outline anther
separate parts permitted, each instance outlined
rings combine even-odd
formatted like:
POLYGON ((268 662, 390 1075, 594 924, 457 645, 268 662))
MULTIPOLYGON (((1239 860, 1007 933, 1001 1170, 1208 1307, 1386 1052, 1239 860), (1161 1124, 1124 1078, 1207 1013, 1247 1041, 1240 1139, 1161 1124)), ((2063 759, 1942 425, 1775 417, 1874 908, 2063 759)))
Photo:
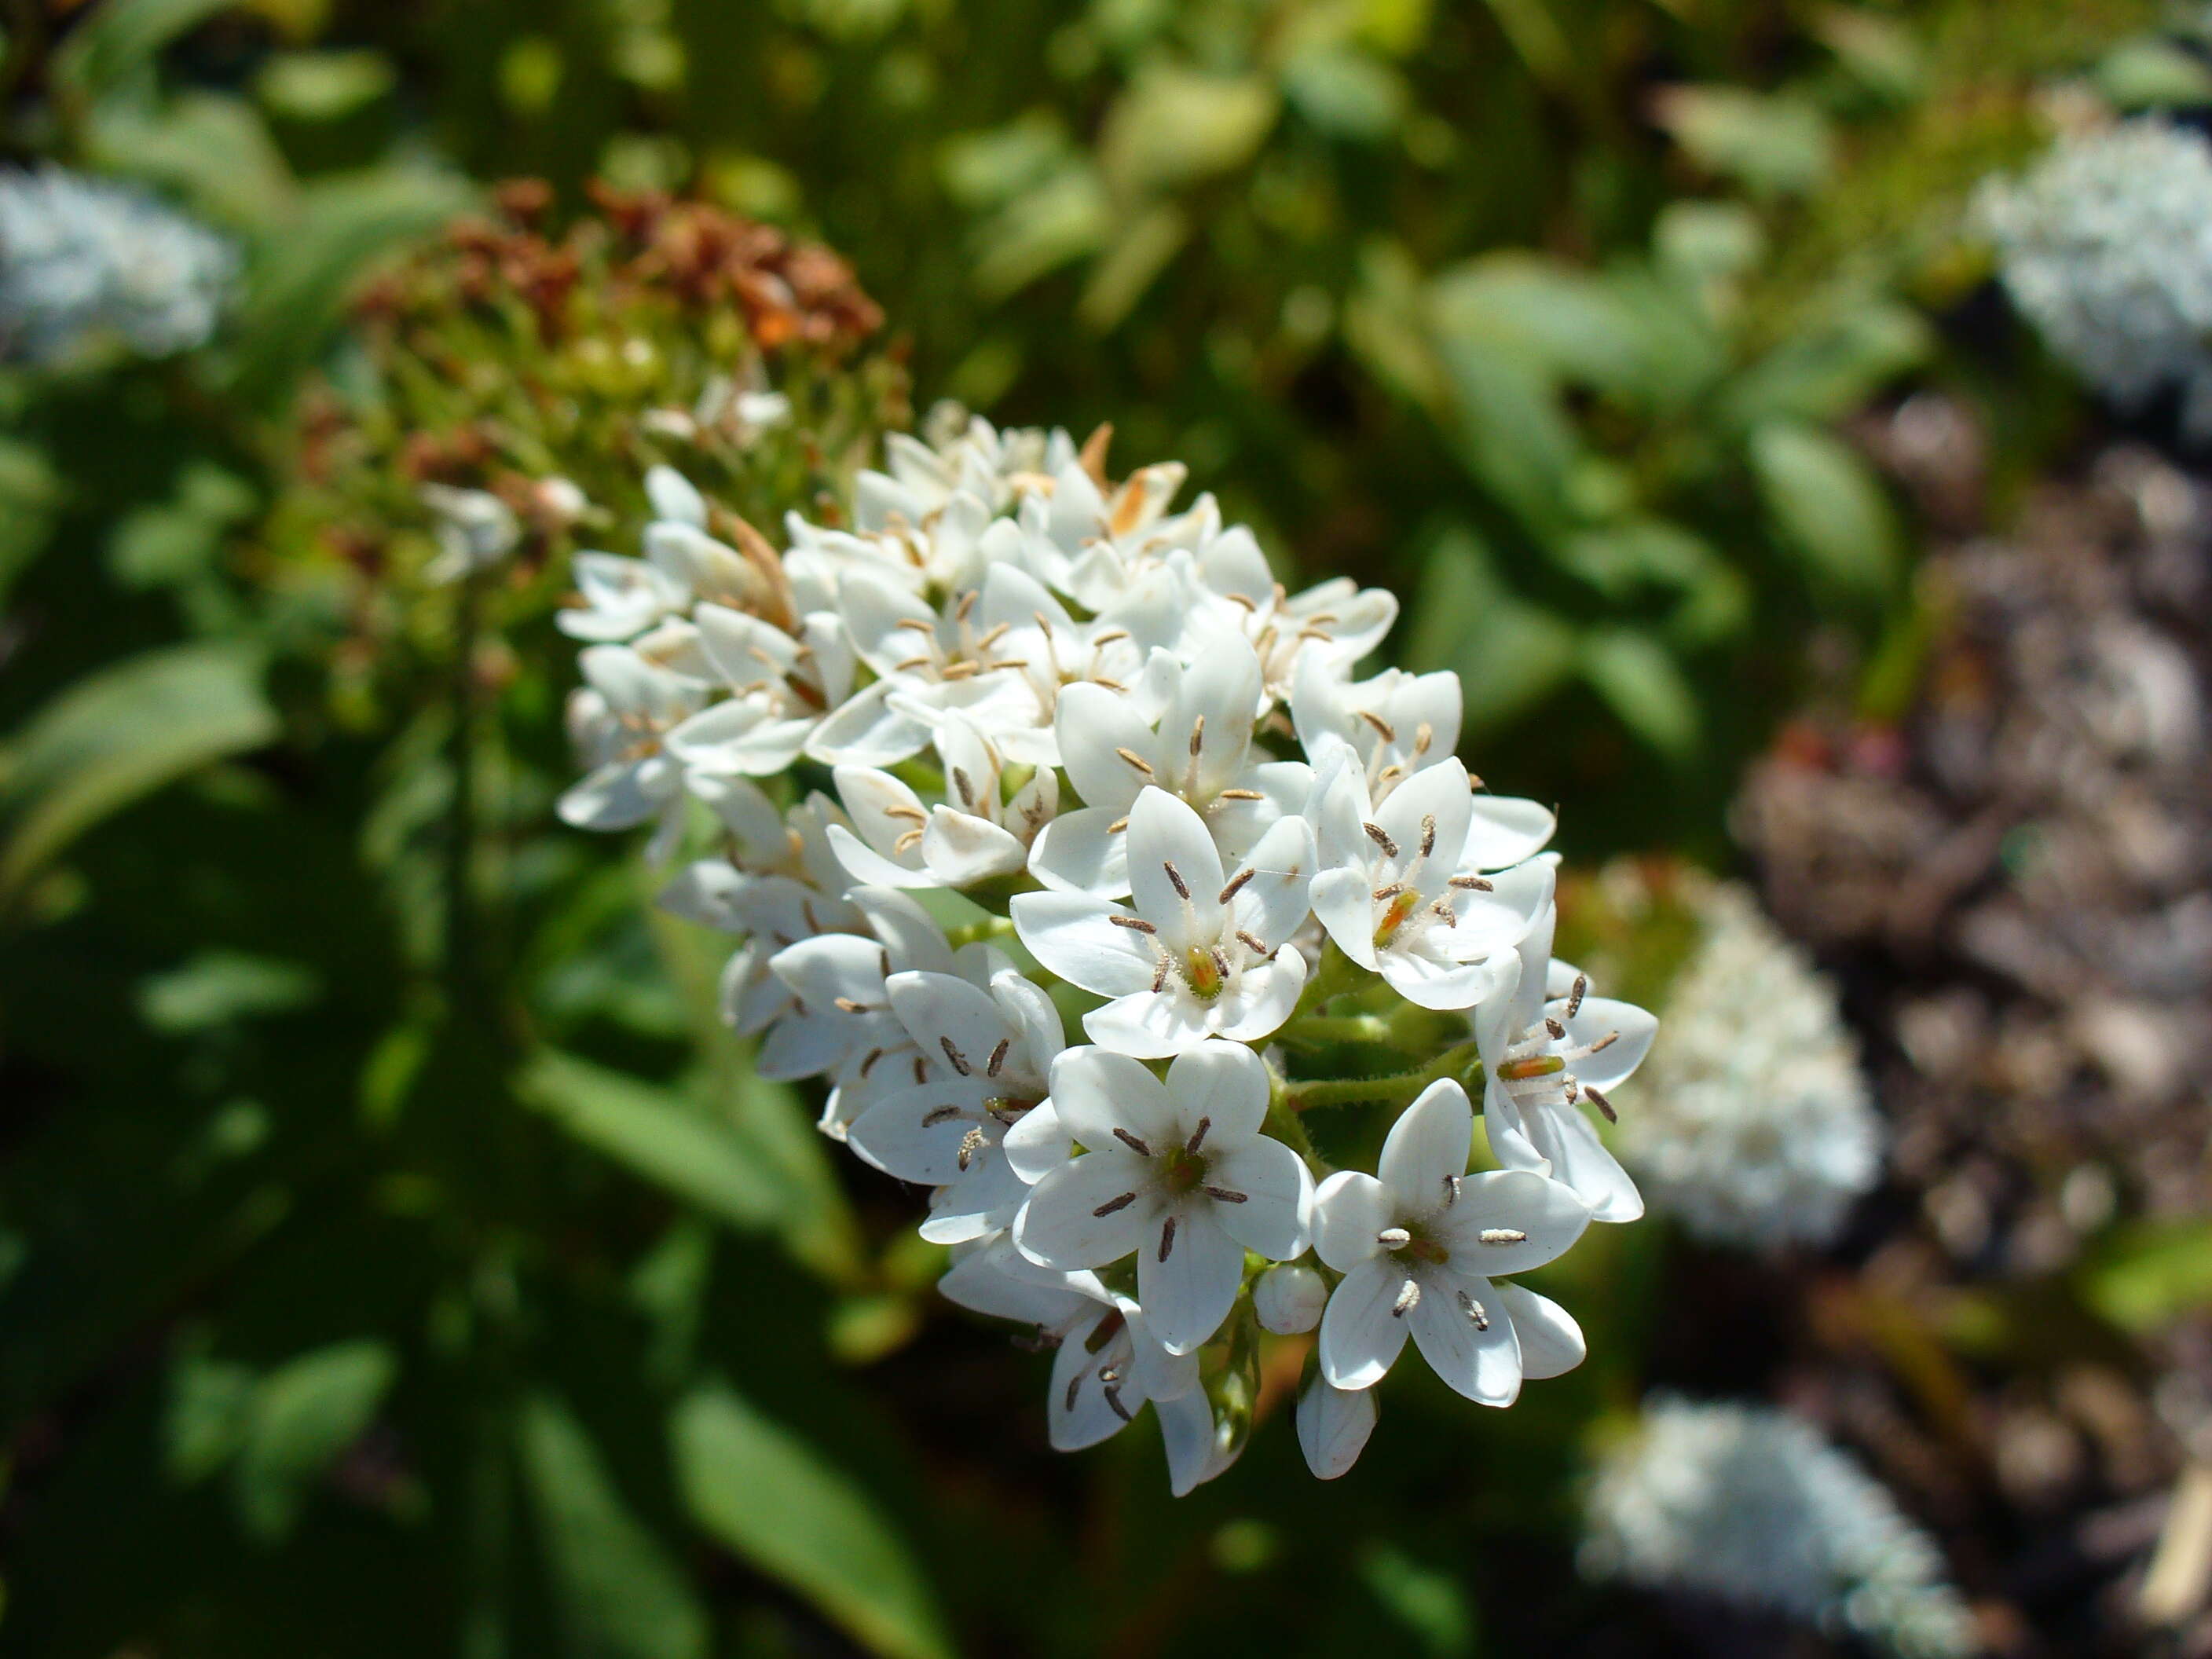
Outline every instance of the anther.
POLYGON ((1488 892, 1494 890, 1493 883, 1479 876, 1468 875, 1455 875, 1449 878, 1449 885, 1456 890, 1488 892))
POLYGON ((923 830, 918 828, 902 832, 894 842, 894 854, 902 856, 921 842, 926 837, 923 830))
POLYGON ((1162 866, 1169 880, 1180 898, 1187 902, 1191 898, 1190 890, 1186 882, 1171 861, 1164 861, 1162 866))
POLYGON ((927 824, 927 814, 918 807, 902 804, 884 806, 882 810, 884 816, 919 824, 927 824))
POLYGON ((1139 917, 1115 914, 1109 915, 1109 920, 1113 925, 1130 930, 1149 934, 1157 933, 1158 930, 1155 925, 1139 917))
POLYGON ((1123 761, 1148 777, 1154 775, 1154 769, 1149 763, 1134 751, 1127 748, 1117 746, 1115 752, 1123 761))
POLYGON ((962 801, 972 808, 975 803, 975 796, 972 781, 963 769, 956 765, 951 769, 951 775, 962 801))
POLYGON ((1395 727, 1382 717, 1370 711, 1361 710, 1358 717, 1373 729, 1385 742, 1395 742, 1396 738, 1395 727))
POLYGON ((1474 1323, 1478 1331, 1487 1331, 1490 1322, 1482 1304, 1462 1288, 1456 1293, 1462 1310, 1474 1323))
POLYGON ((1199 757, 1202 748, 1205 718, 1202 714, 1194 717, 1188 748, 1189 754, 1194 758, 1199 757))
POLYGON ((1402 1248, 1411 1242, 1411 1233, 1403 1227, 1393 1226, 1382 1230, 1376 1236, 1377 1243, 1386 1249, 1394 1250, 1402 1248))
POLYGON ((1420 1298, 1420 1287, 1417 1282, 1409 1279, 1403 1283, 1391 1310, 1394 1317, 1402 1318, 1417 1305, 1420 1298))
POLYGON ((1556 1018, 1547 1016, 1543 1022, 1546 1028, 1551 1037, 1555 1041, 1563 1040, 1566 1034, 1565 1026, 1556 1018))
POLYGON ((1477 1235, 1479 1243, 1485 1245, 1498 1246, 1527 1243, 1528 1236, 1524 1231, 1507 1228, 1489 1228, 1481 1230, 1477 1235))
POLYGON ((834 1000, 834 1006, 841 1012, 849 1013, 858 1013, 869 1012, 869 1006, 848 997, 839 996, 834 1000))
POLYGON ((1134 1192, 1127 1193, 1108 1201, 1095 1208, 1092 1212, 1095 1218, 1103 1218, 1123 1209, 1134 1201, 1137 1195, 1134 1192))
POLYGON ((1129 819, 1125 816, 1112 822, 1109 826, 1109 834, 1120 834, 1127 830, 1129 819))
POLYGON ((1417 726, 1413 748, 1413 751, 1417 757, 1425 753, 1432 744, 1434 733, 1432 725, 1425 720, 1417 726))
POLYGON ((963 1115, 963 1109, 957 1105, 946 1104, 933 1109, 922 1119, 922 1127, 931 1127, 963 1115))
POLYGON ((1264 958, 1273 960, 1273 951, 1265 942, 1249 932, 1243 929, 1237 929, 1234 936, 1249 950, 1264 958))
POLYGON ((987 1146, 987 1139, 980 1127, 969 1130, 961 1142, 957 1160, 959 1170, 964 1172, 969 1167, 973 1156, 987 1146))
POLYGON ((1231 975, 1232 968, 1226 953, 1218 945, 1208 947, 1207 954, 1216 969, 1225 981, 1231 975))
POLYGON ((1237 1204, 1243 1204, 1249 1201, 1249 1195, 1243 1193, 1224 1188, 1218 1186, 1206 1185, 1200 1189, 1218 1201, 1237 1204))
POLYGON ((1395 882, 1374 890, 1370 896, 1374 902, 1380 902, 1394 898, 1406 891, 1406 884, 1401 882, 1395 882))
POLYGON ((1395 859, 1399 856, 1399 848, 1391 836, 1380 826, 1372 823, 1363 823, 1364 831, 1381 849, 1386 856, 1395 859))
POLYGON ((1577 1014, 1588 989, 1589 981, 1586 975, 1577 974, 1571 988, 1566 1007, 1566 1018, 1571 1019, 1577 1014))
POLYGON ((1255 871, 1249 867, 1241 871, 1229 881, 1218 896, 1217 902, 1224 906, 1230 903, 1237 893, 1254 878, 1255 871))
POLYGON ((1211 1127, 1211 1115, 1202 1115, 1186 1143, 1185 1151, 1192 1155, 1198 1152, 1211 1127))
POLYGON ((986 1073, 987 1077, 995 1079, 1000 1074, 1011 1048, 1011 1038, 1002 1038, 994 1048, 988 1061, 986 1073))
POLYGON ((1177 1226, 1177 1217, 1170 1214, 1164 1222, 1156 1260, 1163 1263, 1169 1259, 1173 1249, 1177 1226))
POLYGON ((971 1075, 971 1069, 964 1056, 948 1036, 939 1036, 940 1046, 949 1062, 958 1074, 963 1077, 971 1075))
POLYGON ((1437 835, 1437 823, 1434 814, 1424 815, 1421 821, 1422 836, 1420 846, 1420 854, 1425 859, 1433 854, 1437 835))
POLYGON ((1619 1040, 1620 1034, 1616 1030, 1608 1032, 1590 1044, 1587 1053, 1593 1055, 1602 1051, 1619 1040))
POLYGON ((861 1062, 859 1073, 862 1079, 866 1079, 872 1067, 884 1057, 884 1051, 879 1047, 870 1050, 861 1062))
POLYGON ((1464 1177, 1460 1174, 1443 1176, 1443 1180, 1445 1189, 1445 1203, 1448 1207, 1455 1204, 1459 1198, 1464 1177))
POLYGON ((1609 1123, 1617 1123, 1619 1120, 1615 1109, 1606 1097, 1596 1088, 1584 1084, 1583 1087, 1583 1094, 1593 1103, 1609 1123))
POLYGON ((1121 1401, 1118 1383, 1106 1383, 1102 1386, 1102 1395, 1109 1407, 1125 1425, 1133 1420, 1131 1413, 1121 1401))
POLYGON ((1116 1125, 1112 1132, 1115 1138, 1139 1155, 1147 1158, 1153 1156, 1152 1150, 1147 1143, 1121 1127, 1116 1125))
POLYGON ((1265 795, 1261 792, 1247 788, 1231 787, 1218 791, 1216 800, 1257 801, 1266 799, 1265 795))

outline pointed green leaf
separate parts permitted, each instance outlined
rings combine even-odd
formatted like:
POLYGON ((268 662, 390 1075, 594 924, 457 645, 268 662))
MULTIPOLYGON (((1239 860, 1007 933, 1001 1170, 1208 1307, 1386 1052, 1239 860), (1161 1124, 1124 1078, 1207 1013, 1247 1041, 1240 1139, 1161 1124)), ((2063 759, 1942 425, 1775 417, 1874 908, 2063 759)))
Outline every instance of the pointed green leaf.
POLYGON ((1854 594, 1878 599, 1888 592, 1897 575, 1896 532, 1888 501, 1868 465, 1843 441, 1819 428, 1796 422, 1772 422, 1761 426, 1751 437, 1750 455, 1755 478, 1780 540, 1819 576, 1854 594))
POLYGON ((696 1659, 708 1650, 708 1618, 690 1585, 653 1533, 630 1512, 584 1428, 559 1399, 540 1392, 526 1400, 517 1419, 518 1455, 536 1512, 538 1534, 560 1610, 564 1650, 576 1659, 696 1659))
POLYGON ((1694 693, 1677 664, 1662 644, 1648 633, 1626 627, 1594 630, 1585 636, 1583 647, 1583 676, 1624 723, 1662 754, 1679 763, 1693 757, 1700 734, 1700 717, 1694 693))
POLYGON ((88 8, 80 26, 74 29, 55 55, 54 78, 82 98, 97 99, 149 67, 163 48, 219 11, 228 9, 234 0, 112 0, 106 4, 88 8))
POLYGON ((58 695, 0 754, 0 901, 3 901, 79 834, 146 794, 216 760, 262 746, 276 737, 279 722, 261 691, 262 663, 257 653, 233 645, 199 644, 152 651, 100 671, 58 695))
POLYGON ((691 1515, 705 1530, 756 1568, 798 1590, 869 1650, 886 1659, 948 1659, 951 1651, 933 1597, 904 1541, 862 1489, 806 1443, 723 1388, 696 1392, 678 1407, 671 1421, 677 1477, 691 1515))
POLYGON ((363 1339, 337 1343, 297 1357, 265 1376, 256 1389, 245 1438, 234 1470, 234 1493, 242 1522, 250 1534, 267 1542, 287 1534, 313 1488, 333 1463, 368 1427, 397 1369, 392 1352, 380 1341, 363 1339))

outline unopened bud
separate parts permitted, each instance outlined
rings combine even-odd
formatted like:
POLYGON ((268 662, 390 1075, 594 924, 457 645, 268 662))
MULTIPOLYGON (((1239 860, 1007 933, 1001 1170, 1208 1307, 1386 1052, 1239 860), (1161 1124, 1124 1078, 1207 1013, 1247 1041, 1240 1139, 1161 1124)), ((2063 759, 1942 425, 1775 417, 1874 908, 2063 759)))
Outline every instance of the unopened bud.
POLYGON ((1318 1325, 1328 1291, 1319 1273, 1309 1265, 1281 1264, 1266 1270, 1254 1284, 1253 1297, 1255 1313, 1262 1328, 1279 1334, 1292 1334, 1312 1331, 1318 1325))

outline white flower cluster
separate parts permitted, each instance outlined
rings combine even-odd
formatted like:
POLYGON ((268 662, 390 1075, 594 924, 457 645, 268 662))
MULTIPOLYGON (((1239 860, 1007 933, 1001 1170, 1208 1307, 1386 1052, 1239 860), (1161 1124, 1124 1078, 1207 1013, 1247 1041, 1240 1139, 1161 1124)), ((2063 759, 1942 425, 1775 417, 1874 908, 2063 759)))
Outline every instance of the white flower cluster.
POLYGON ((2000 251, 2004 286, 2014 303, 2053 347, 2095 386, 2122 406, 2139 404, 2166 386, 2181 386, 2187 424, 2200 435, 2212 431, 2212 148, 2201 135, 2154 118, 2062 139, 2052 153, 2022 178, 1985 180, 1972 204, 1972 218, 2000 251))
POLYGON ((1902 1515, 1885 1489, 1803 1421, 1772 1407, 1691 1401, 1663 1395, 1647 1401, 1638 1431, 1607 1457, 1589 1491, 1582 1562, 1592 1577, 1619 1578, 1649 1588, 1687 1591, 1809 1622, 1906 1659, 1954 1659, 1978 1650, 1970 1611, 1946 1579, 1942 1558, 1929 1538, 1902 1515))
POLYGON ((48 168, 0 171, 0 351, 31 362, 50 365, 73 356, 97 337, 117 336, 137 356, 158 359, 197 347, 211 335, 234 289, 240 263, 234 245, 137 189, 48 168))
POLYGON ((1697 898, 1702 938, 1667 997, 1665 1031, 1650 1055, 1648 1103, 1621 1127, 1621 1150, 1657 1208, 1677 1216, 1692 1235, 1710 1242, 1775 1250, 1794 1242, 1822 1246, 1836 1239, 1855 1200, 1874 1187, 1881 1174, 1882 1129, 1832 986, 1765 915, 1751 893, 1737 884, 1716 884, 1697 898))
POLYGON ((1352 674, 1395 619, 1393 598, 1341 579, 1289 595, 1247 529, 1224 526, 1212 497, 1173 509, 1183 469, 1170 463, 1108 482, 1103 441, 955 423, 935 445, 893 436, 885 471, 862 474, 849 527, 788 521, 785 550, 656 468, 641 559, 586 551, 562 627, 586 643, 570 724, 592 769, 560 804, 569 823, 612 831, 657 821, 665 854, 702 802, 720 830, 717 850, 680 872, 663 903, 743 939, 725 975, 726 1012, 774 1079, 827 1078, 823 1128, 878 1170, 933 1189, 922 1235, 954 1249, 944 1293, 967 1307, 1033 1326, 1060 1353, 1048 1407, 1055 1446, 1088 1446, 1155 1405, 1178 1492, 1221 1471, 1240 1451, 1255 1403, 1258 1332, 1319 1333, 1297 1422, 1310 1463, 1324 1478, 1348 1469, 1376 1420, 1371 1390, 1410 1339, 1452 1388, 1494 1406, 1581 1360, 1582 1334, 1563 1309, 1505 1279, 1559 1255, 1593 1219, 1632 1219, 1641 1202, 1585 1116, 1642 1059, 1656 1023, 1553 961, 1552 814, 1483 791, 1455 756, 1462 705, 1455 675, 1352 674), (1373 1173, 1328 1170, 1307 1148, 1300 1107, 1357 1097, 1399 1108, 1373 1173), (1285 1055, 1347 1020, 1398 1040, 1409 1069, 1375 1082, 1289 1077, 1285 1055), (1470 1174, 1477 1033, 1493 1152, 1503 1167, 1470 1174))

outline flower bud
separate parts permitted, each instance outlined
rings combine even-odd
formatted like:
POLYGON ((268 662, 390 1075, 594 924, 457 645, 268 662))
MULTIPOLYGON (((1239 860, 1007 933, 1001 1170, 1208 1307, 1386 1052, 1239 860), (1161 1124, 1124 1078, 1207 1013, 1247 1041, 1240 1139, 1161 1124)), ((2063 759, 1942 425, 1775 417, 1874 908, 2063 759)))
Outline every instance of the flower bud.
POLYGON ((1292 1334, 1311 1331, 1318 1325, 1328 1291, 1319 1273, 1309 1265, 1283 1264, 1267 1269, 1254 1284, 1253 1300, 1255 1314, 1262 1328, 1279 1334, 1292 1334))

